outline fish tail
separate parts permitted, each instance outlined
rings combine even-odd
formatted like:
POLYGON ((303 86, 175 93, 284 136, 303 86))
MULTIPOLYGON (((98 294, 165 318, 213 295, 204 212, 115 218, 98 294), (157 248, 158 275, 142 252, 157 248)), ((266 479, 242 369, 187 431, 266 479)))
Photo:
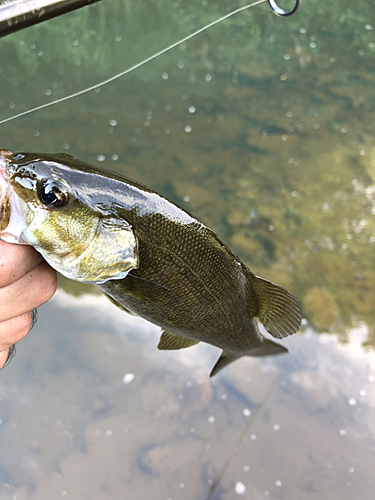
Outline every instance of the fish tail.
POLYGON ((254 348, 246 353, 247 356, 256 357, 261 357, 265 356, 283 354, 288 353, 288 349, 285 347, 263 336, 263 341, 261 345, 254 348))
POLYGON ((244 354, 236 355, 227 353, 223 350, 221 355, 211 371, 210 376, 211 377, 215 376, 219 371, 234 361, 245 355, 253 357, 262 357, 271 355, 275 355, 288 353, 288 349, 285 347, 273 341, 263 337, 262 343, 258 346, 248 351, 244 354))
POLYGON ((237 356, 230 354, 227 353, 223 350, 221 355, 215 364, 212 370, 211 369, 210 377, 212 377, 216 375, 219 371, 240 357, 241 357, 241 355, 237 356))

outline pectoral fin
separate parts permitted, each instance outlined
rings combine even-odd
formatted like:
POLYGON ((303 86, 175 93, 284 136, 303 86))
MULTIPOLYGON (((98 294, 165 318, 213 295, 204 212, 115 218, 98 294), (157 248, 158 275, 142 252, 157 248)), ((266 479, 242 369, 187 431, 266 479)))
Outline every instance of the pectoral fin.
POLYGON ((278 285, 259 277, 253 275, 252 282, 255 288, 259 303, 258 317, 268 332, 273 336, 280 339, 293 334, 298 330, 301 324, 301 311, 294 297, 286 290, 278 285))
POLYGON ((199 341, 187 338, 169 331, 167 330, 162 330, 162 334, 160 338, 159 343, 157 347, 161 350, 173 350, 190 347, 191 346, 196 345, 199 341))

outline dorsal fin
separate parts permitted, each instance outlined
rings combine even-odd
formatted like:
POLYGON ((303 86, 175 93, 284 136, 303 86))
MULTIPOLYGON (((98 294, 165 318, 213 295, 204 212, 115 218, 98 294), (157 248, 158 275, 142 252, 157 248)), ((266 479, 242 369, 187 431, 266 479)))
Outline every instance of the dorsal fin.
POLYGON ((259 305, 258 317, 268 332, 274 337, 279 339, 294 334, 299 328, 301 324, 301 312, 298 304, 293 296, 286 290, 280 286, 257 276, 253 276, 252 282, 257 294, 259 305))
POLYGON ((190 347, 191 346, 196 345, 199 341, 192 339, 184 337, 178 334, 176 334, 167 330, 162 330, 162 334, 160 338, 159 343, 157 347, 161 350, 172 350, 190 347))

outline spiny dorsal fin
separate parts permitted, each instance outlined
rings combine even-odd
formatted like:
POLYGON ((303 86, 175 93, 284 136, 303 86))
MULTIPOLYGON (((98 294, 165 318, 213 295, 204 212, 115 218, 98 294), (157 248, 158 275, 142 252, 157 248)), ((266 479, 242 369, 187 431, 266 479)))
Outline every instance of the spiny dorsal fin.
POLYGON ((259 308, 258 317, 268 332, 276 338, 282 338, 294 334, 299 328, 301 324, 301 311, 294 297, 286 290, 278 285, 264 279, 256 276, 253 282, 257 295, 259 303, 259 308))
POLYGON ((177 349, 186 348, 197 344, 199 341, 187 338, 169 331, 167 330, 162 330, 162 334, 160 338, 159 343, 157 347, 161 350, 173 350, 177 349))

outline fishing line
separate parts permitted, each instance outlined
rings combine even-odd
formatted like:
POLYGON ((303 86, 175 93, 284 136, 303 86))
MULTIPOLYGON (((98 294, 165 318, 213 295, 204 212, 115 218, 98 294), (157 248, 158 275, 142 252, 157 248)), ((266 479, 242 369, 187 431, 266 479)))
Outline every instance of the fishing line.
POLYGON ((72 94, 55 100, 22 112, 7 118, 0 120, 0 125, 26 115, 71 99, 87 93, 106 85, 135 70, 162 55, 183 43, 189 40, 210 28, 231 17, 237 14, 267 1, 268 0, 258 0, 255 2, 239 8, 214 21, 199 29, 193 33, 172 44, 151 56, 129 68, 101 82, 72 94))
POLYGON ((230 465, 238 451, 247 433, 250 429, 255 421, 257 417, 268 401, 276 386, 280 376, 280 373, 275 379, 266 392, 261 401, 259 405, 249 418, 248 422, 240 434, 231 451, 227 459, 216 480, 212 484, 210 488, 209 492, 205 500, 211 500, 216 490, 223 478, 230 465))

